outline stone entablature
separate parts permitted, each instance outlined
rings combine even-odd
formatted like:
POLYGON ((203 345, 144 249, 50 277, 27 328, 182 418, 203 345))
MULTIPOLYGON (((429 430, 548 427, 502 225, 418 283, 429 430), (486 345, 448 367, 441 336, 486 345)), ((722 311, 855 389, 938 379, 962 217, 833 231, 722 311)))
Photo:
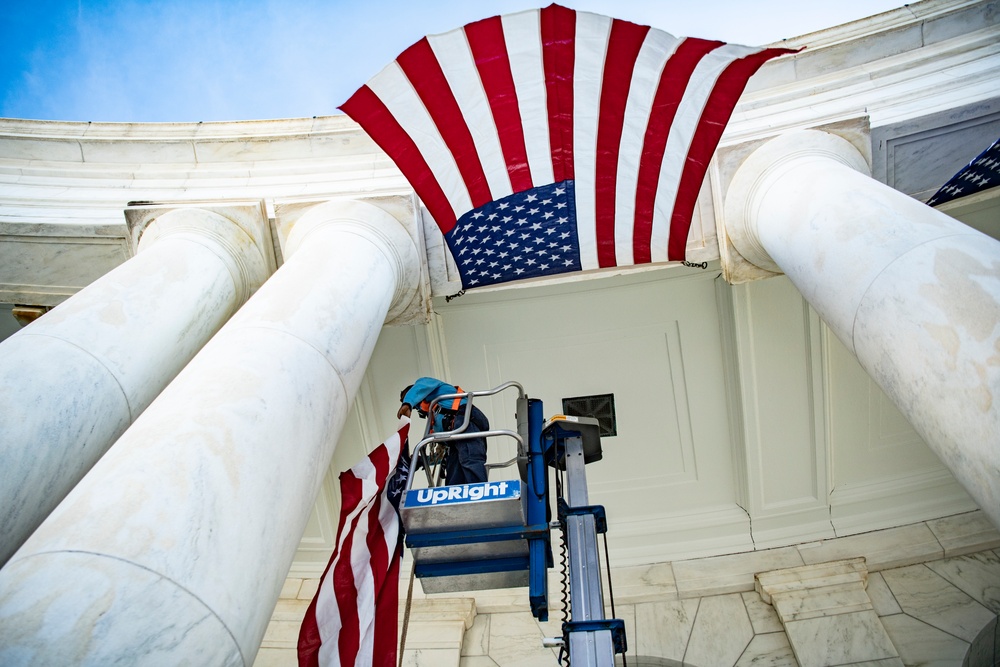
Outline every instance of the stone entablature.
MULTIPOLYGON (((81 123, 0 119, 0 268, 0 302, 53 306, 132 255, 121 211, 133 201, 263 200, 270 218, 279 202, 379 196, 413 196, 404 178, 377 146, 346 115, 296 119, 199 123, 81 123)), ((961 106, 971 108, 995 99, 1000 88, 1000 28, 990 3, 961 0, 930 0, 867 19, 782 42, 782 46, 805 47, 800 53, 768 62, 750 82, 726 130, 697 205, 687 247, 692 262, 719 259, 716 231, 730 178, 747 150, 732 150, 791 130, 870 120, 872 130, 961 106)), ((434 296, 457 292, 453 266, 433 223, 424 218, 425 246, 434 296)), ((950 164, 939 166, 944 180, 954 173, 950 164)), ((870 156, 866 136, 857 147, 870 156)), ((969 111, 953 123, 970 123, 969 111)))

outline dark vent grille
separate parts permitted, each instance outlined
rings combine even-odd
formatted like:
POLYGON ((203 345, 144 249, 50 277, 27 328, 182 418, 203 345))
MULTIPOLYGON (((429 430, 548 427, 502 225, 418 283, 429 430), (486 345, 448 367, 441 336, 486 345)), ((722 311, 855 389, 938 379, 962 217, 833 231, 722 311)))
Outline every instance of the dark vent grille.
POLYGON ((608 437, 617 435, 617 427, 613 394, 596 395, 566 398, 562 399, 562 408, 564 414, 572 416, 580 416, 596 418, 600 424, 600 437, 608 437))

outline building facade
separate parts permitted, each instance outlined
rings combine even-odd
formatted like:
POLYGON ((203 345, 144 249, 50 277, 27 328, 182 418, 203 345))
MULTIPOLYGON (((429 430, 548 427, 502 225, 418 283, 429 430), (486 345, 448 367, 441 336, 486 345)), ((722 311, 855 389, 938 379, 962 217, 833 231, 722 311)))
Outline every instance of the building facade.
MULTIPOLYGON (((459 293, 461 285, 440 233, 390 159, 347 117, 194 124, 111 124, 0 120, 0 457, 3 501, 0 625, 5 664, 293 664, 297 626, 334 545, 338 508, 336 479, 393 429, 400 390, 417 377, 432 374, 478 390, 516 379, 553 414, 573 397, 613 394, 616 434, 603 440, 604 459, 588 468, 591 500, 607 507, 616 612, 629 629, 629 665, 958 664, 984 647, 1000 610, 1000 389, 1000 188, 931 208, 921 203, 1000 136, 1000 26, 994 1, 927 0, 867 19, 783 42, 803 51, 768 62, 750 81, 709 168, 687 244, 690 262, 604 270, 459 293)), ((523 589, 428 596, 416 585, 408 615, 404 665, 555 665, 541 638, 561 634, 557 621, 534 622, 523 589)), ((513 427, 513 402, 498 398, 483 406, 494 425, 513 427)), ((511 459, 513 446, 497 441, 489 460, 511 459)))

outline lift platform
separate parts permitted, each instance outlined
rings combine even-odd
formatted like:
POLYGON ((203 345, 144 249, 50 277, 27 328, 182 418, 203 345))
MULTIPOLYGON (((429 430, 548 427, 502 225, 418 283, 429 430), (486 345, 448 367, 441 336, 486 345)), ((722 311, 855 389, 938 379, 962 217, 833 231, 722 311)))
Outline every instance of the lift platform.
POLYGON ((530 586, 533 611, 546 616, 545 571, 552 563, 547 520, 548 492, 538 441, 535 470, 529 466, 531 443, 529 412, 538 412, 535 421, 541 424, 541 403, 528 399, 520 385, 510 381, 492 390, 441 396, 431 403, 431 412, 440 403, 459 397, 465 399, 460 424, 452 431, 431 434, 429 419, 427 434, 413 450, 413 468, 422 465, 428 484, 427 488, 413 488, 415 474, 411 474, 400 509, 406 536, 406 545, 411 549, 416 575, 427 593, 437 593, 530 586), (461 439, 510 437, 516 442, 517 455, 508 462, 488 465, 488 471, 517 465, 518 478, 466 485, 440 486, 440 467, 433 464, 427 451, 435 443, 448 445, 461 439), (489 396, 512 389, 517 391, 516 431, 504 429, 467 433, 475 398, 489 396), (536 582, 531 583, 531 559, 538 560, 536 582))
POLYGON ((570 609, 564 611, 563 637, 547 640, 547 646, 559 646, 568 651, 572 666, 612 667, 615 653, 626 652, 623 620, 605 619, 601 578, 593 574, 600 571, 596 535, 607 530, 604 508, 588 504, 584 465, 602 459, 598 422, 594 419, 559 415, 544 422, 541 401, 528 398, 520 384, 509 382, 494 389, 445 395, 434 400, 428 409, 432 415, 438 404, 459 398, 465 401, 460 409, 461 423, 453 431, 431 433, 432 418, 423 439, 414 448, 410 475, 400 508, 407 545, 414 559, 414 573, 427 593, 443 593, 527 586, 532 614, 541 621, 548 620, 547 570, 552 567, 551 528, 561 527, 567 558, 570 609), (517 479, 491 480, 484 483, 441 486, 441 463, 432 461, 431 446, 440 443, 443 447, 471 438, 511 438, 516 442, 517 454, 512 460, 487 466, 488 471, 517 465, 517 479), (474 400, 512 389, 517 390, 516 431, 501 429, 467 433, 474 400), (552 522, 548 467, 556 469, 558 521, 552 522), (427 486, 415 487, 416 467, 424 468, 427 486))

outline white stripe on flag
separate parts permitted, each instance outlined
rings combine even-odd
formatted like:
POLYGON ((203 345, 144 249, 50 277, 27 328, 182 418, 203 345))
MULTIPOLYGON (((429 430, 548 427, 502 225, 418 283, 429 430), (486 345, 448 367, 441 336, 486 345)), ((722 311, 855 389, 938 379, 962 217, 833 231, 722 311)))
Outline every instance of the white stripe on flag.
MULTIPOLYGON (((361 618, 360 628, 361 638, 359 650, 358 664, 370 664, 377 648, 374 646, 375 632, 375 604, 377 593, 374 588, 374 576, 369 567, 365 590, 366 595, 370 594, 372 598, 371 609, 372 613, 361 618)), ((382 528, 383 536, 382 542, 390 561, 395 550, 398 537, 398 521, 395 509, 387 499, 387 491, 382 491, 378 520, 382 528)), ((363 550, 368 553, 367 545, 363 550)), ((360 604, 361 595, 359 595, 359 606, 360 604)))
MULTIPOLYGON (((344 545, 348 538, 353 537, 352 546, 357 544, 358 529, 362 528, 359 524, 355 530, 341 530, 340 539, 336 547, 337 556, 329 569, 329 575, 321 580, 316 609, 316 616, 322 643, 319 649, 319 664, 325 667, 340 664, 337 638, 343 626, 341 612, 350 613, 350 610, 341 610, 338 605, 334 588, 332 575, 340 561, 345 558, 344 545)), ((357 476, 359 471, 374 476, 375 469, 368 457, 351 469, 351 473, 357 476)), ((344 525, 352 526, 366 510, 366 504, 362 501, 349 514, 344 525)), ((354 568, 353 553, 346 555, 354 568)), ((368 530, 365 524, 364 531, 368 530)))
POLYGON ((370 664, 371 656, 371 641, 373 634, 376 596, 371 568, 371 555, 367 546, 369 517, 372 507, 367 507, 360 517, 355 533, 351 553, 351 563, 357 599, 359 639, 359 646, 356 664, 370 664))
POLYGON ((394 60, 366 84, 385 105, 390 113, 414 142, 451 205, 457 217, 472 209, 471 199, 454 157, 448 149, 440 133, 413 87, 398 64, 394 60))
POLYGON ((596 177, 596 146, 604 65, 612 21, 607 17, 584 12, 577 12, 574 74, 573 133, 574 168, 577 226, 579 240, 581 268, 587 270, 599 267, 596 243, 595 189, 596 177))
MULTIPOLYGON (((365 542, 368 526, 366 517, 370 507, 364 499, 372 495, 376 470, 370 459, 366 457, 349 471, 362 482, 362 495, 360 504, 351 511, 344 526, 354 525, 354 530, 343 530, 337 547, 338 555, 330 569, 330 576, 326 577, 322 583, 332 599, 332 608, 336 614, 336 625, 328 629, 321 625, 320 632, 323 641, 319 651, 319 663, 325 667, 340 665, 339 647, 337 638, 342 627, 341 612, 350 613, 350 610, 340 610, 337 606, 333 585, 333 574, 337 565, 345 556, 343 548, 348 537, 352 538, 351 551, 346 557, 350 563, 358 593, 358 602, 354 610, 358 614, 360 633, 364 634, 366 612, 374 613, 374 596, 372 592, 365 598, 363 585, 358 576, 359 566, 371 567, 365 542), (358 553, 360 544, 362 553, 358 553)), ((324 618, 317 604, 317 618, 324 618)))
POLYGON ((663 262, 668 260, 668 243, 671 219, 680 181, 693 138, 699 124, 706 103, 720 75, 735 60, 760 49, 727 44, 709 52, 697 65, 690 78, 671 127, 661 168, 655 200, 651 239, 651 262, 663 262))
POLYGON ((637 58, 627 100, 617 168, 615 211, 615 231, 616 263, 620 266, 634 264, 633 249, 635 204, 639 165, 652 106, 663 67, 681 41, 669 34, 658 30, 650 30, 646 36, 637 58))
POLYGON ((495 200, 511 194, 512 190, 509 177, 490 106, 463 28, 442 34, 428 36, 428 42, 440 65, 471 134, 491 192, 491 199, 495 200))
POLYGON ((387 553, 392 554, 396 547, 398 541, 399 531, 399 525, 398 516, 395 509, 388 499, 388 487, 382 491, 382 500, 379 517, 379 521, 382 526, 385 544, 387 553))
POLYGON ((532 183, 536 186, 550 183, 554 181, 548 123, 546 90, 545 85, 541 41, 540 10, 530 10, 501 17, 512 75, 518 101, 532 183))
MULTIPOLYGON (((329 664, 331 650, 335 661, 333 664, 339 663, 336 642, 331 639, 337 637, 343 625, 333 586, 333 576, 327 576, 321 580, 316 599, 315 617, 322 642, 319 649, 320 664, 325 665, 329 664)), ((331 564, 330 571, 334 568, 331 564)))
MULTIPOLYGON (((365 613, 359 613, 359 625, 360 641, 356 665, 373 664, 376 648, 374 644, 376 619, 379 612, 376 606, 378 594, 374 587, 377 574, 372 569, 371 554, 368 547, 368 528, 370 515, 374 508, 374 500, 366 504, 366 509, 359 521, 364 523, 364 530, 356 533, 353 544, 352 563, 358 595, 358 608, 365 613)), ((395 509, 388 500, 388 487, 384 480, 380 480, 370 458, 366 459, 354 469, 356 475, 364 474, 364 498, 376 495, 380 498, 378 520, 382 536, 381 542, 387 557, 386 564, 390 565, 397 545, 399 526, 399 520, 395 509)), ((391 462, 398 461, 401 445, 398 431, 384 443, 390 464, 389 475, 394 467, 391 462)), ((396 582, 385 583, 395 586, 396 582)))
MULTIPOLYGON (((347 472, 361 483, 361 496, 357 505, 350 510, 342 526, 336 550, 337 555, 319 586, 316 601, 315 615, 322 642, 318 651, 319 664, 325 667, 340 666, 339 635, 343 626, 342 614, 357 613, 359 636, 359 649, 354 665, 372 664, 375 651, 374 641, 376 617, 379 612, 376 608, 377 593, 374 588, 376 573, 372 572, 371 554, 368 547, 369 520, 377 494, 381 499, 378 518, 382 535, 379 547, 384 548, 390 563, 396 547, 399 529, 398 518, 392 505, 388 501, 385 488, 380 489, 379 471, 369 456, 363 459, 347 472), (334 572, 344 557, 349 558, 356 593, 356 604, 349 609, 339 609, 334 588, 334 572), (345 556, 344 548, 349 537, 351 541, 351 552, 345 556)), ((389 462, 397 461, 402 444, 398 431, 383 444, 387 450, 389 462)), ((394 581, 386 585, 396 585, 394 581)))
MULTIPOLYGON (((350 558, 357 598, 359 641, 359 649, 355 664, 371 664, 371 640, 373 639, 376 596, 370 551, 368 545, 368 539, 370 515, 373 510, 373 501, 366 504, 364 511, 360 514, 354 534, 350 558)), ((363 498, 369 498, 378 493, 378 486, 374 481, 374 470, 372 475, 363 478, 363 498)))

